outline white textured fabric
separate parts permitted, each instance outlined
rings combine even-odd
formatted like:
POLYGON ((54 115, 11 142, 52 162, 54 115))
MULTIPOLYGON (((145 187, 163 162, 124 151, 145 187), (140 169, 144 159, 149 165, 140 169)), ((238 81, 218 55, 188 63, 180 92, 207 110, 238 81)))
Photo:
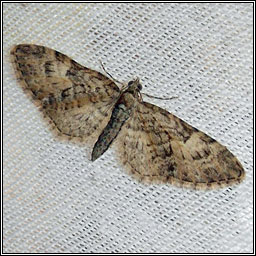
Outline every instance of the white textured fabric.
POLYGON ((252 208, 253 184, 252 179, 253 163, 252 159, 253 109, 252 85, 253 81, 252 42, 253 38, 253 5, 249 3, 206 4, 202 3, 129 3, 99 3, 3 3, 4 22, 3 103, 3 150, 3 185, 4 189, 3 206, 4 252, 9 253, 136 252, 195 253, 253 252, 253 213, 252 208), (163 107, 224 144, 238 157, 246 171, 246 178, 242 184, 228 188, 204 192, 178 188, 168 185, 143 185, 138 183, 127 174, 115 157, 115 151, 111 148, 98 160, 92 163, 89 159, 90 149, 70 143, 57 141, 41 118, 39 112, 18 86, 9 58, 10 46, 21 43, 34 43, 53 48, 73 58, 78 62, 90 68, 101 70, 99 60, 103 61, 107 70, 120 81, 126 81, 137 76, 141 79, 144 92, 157 96, 179 96, 176 100, 166 101, 143 98, 148 101, 163 107))

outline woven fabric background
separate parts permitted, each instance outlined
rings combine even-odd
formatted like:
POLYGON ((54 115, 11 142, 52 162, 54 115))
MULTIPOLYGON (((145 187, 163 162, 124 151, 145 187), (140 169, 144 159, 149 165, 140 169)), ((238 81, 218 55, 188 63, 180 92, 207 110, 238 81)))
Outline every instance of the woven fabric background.
POLYGON ((3 249, 5 253, 37 253, 120 252, 205 253, 250 253, 253 249, 253 68, 253 5, 249 3, 215 3, 211 4, 195 3, 111 3, 3 3, 3 10, 3 58, 3 168, 3 236, 3 249), (178 99, 167 101, 143 98, 148 101, 164 108, 216 139, 229 148, 240 160, 246 171, 246 178, 242 184, 228 188, 209 191, 196 191, 165 185, 143 185, 131 178, 116 159, 114 150, 110 148, 99 160, 92 163, 89 159, 91 148, 57 140, 52 134, 36 108, 19 87, 14 75, 9 56, 11 46, 19 43, 33 43, 53 48, 71 57, 85 66, 101 71, 99 60, 103 61, 107 70, 119 81, 127 81, 137 76, 141 79, 144 93, 164 97, 178 96, 178 99))

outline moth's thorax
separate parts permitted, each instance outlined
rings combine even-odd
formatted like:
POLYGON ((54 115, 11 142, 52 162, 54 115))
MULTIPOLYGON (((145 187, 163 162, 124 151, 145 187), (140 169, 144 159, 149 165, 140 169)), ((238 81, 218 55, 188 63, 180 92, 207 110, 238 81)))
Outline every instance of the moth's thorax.
POLYGON ((142 84, 141 86, 140 82, 138 78, 129 82, 125 91, 121 93, 120 97, 118 101, 118 103, 123 103, 128 107, 134 105, 139 99, 139 101, 141 100, 141 96, 140 91, 142 88, 142 84))
POLYGON ((137 103, 140 98, 139 92, 137 91, 136 91, 127 90, 123 92, 120 96, 119 100, 117 101, 117 105, 119 104, 123 104, 128 108, 130 109, 136 106, 137 103))

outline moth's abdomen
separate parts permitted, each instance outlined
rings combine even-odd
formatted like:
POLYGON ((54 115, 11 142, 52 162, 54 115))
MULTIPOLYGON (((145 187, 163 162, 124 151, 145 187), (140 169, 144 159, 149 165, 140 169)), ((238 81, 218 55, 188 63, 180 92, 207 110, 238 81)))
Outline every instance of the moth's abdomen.
POLYGON ((125 104, 121 103, 115 106, 112 113, 111 117, 107 125, 102 132, 94 146, 92 154, 92 161, 96 160, 99 157, 108 149, 111 144, 118 134, 127 119, 130 117, 131 109, 126 106, 125 104))

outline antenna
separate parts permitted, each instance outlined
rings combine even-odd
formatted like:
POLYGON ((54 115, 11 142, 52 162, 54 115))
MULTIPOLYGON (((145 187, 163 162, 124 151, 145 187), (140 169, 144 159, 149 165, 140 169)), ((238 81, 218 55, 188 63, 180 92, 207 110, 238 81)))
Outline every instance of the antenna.
POLYGON ((99 60, 100 63, 102 68, 106 74, 116 82, 120 84, 123 84, 120 82, 111 75, 105 68, 101 60, 99 60))
POLYGON ((166 98, 160 97, 158 97, 150 95, 145 93, 140 93, 150 98, 153 98, 163 100, 171 100, 177 98, 178 98, 178 96, 174 96, 169 98, 165 97, 166 98))

